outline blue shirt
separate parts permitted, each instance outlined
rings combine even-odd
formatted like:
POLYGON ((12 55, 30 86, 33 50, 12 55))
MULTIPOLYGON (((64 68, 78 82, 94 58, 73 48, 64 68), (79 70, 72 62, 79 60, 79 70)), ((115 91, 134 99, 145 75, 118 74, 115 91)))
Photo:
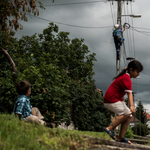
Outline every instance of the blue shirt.
POLYGON ((15 105, 13 111, 16 115, 17 114, 22 115, 20 116, 24 119, 29 116, 32 116, 31 111, 32 113, 32 107, 30 103, 30 99, 24 95, 19 95, 17 101, 16 100, 15 105))
POLYGON ((116 36, 119 37, 121 37, 122 30, 119 29, 117 32, 116 36))
POLYGON ((121 37, 122 30, 121 29, 117 29, 113 31, 113 36, 121 37))

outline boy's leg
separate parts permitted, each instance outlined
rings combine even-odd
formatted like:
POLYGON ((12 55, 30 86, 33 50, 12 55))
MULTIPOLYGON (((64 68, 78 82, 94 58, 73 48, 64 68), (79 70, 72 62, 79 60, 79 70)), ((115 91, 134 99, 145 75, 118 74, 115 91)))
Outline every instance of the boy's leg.
POLYGON ((29 116, 23 121, 27 122, 34 123, 41 125, 44 125, 45 123, 46 122, 40 119, 36 116, 32 115, 34 116, 29 116))
POLYGON ((39 125, 43 125, 47 127, 53 128, 53 124, 51 123, 47 123, 44 121, 38 118, 39 117, 32 115, 34 116, 28 116, 24 121, 26 122, 35 123, 39 125))
POLYGON ((44 118, 41 114, 38 108, 37 107, 33 107, 32 110, 33 115, 38 117, 40 119, 44 119, 44 118))
POLYGON ((117 41, 115 41, 116 52, 118 49, 119 51, 119 45, 117 41))

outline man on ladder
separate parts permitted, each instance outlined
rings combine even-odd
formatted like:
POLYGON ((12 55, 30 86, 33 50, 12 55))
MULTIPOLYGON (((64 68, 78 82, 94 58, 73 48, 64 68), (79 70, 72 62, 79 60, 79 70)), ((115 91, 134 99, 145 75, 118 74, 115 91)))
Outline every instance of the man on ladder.
POLYGON ((116 49, 117 55, 117 60, 119 60, 119 57, 120 53, 119 55, 120 47, 122 44, 122 42, 126 39, 122 38, 122 32, 125 31, 125 23, 122 30, 120 29, 120 25, 119 24, 115 24, 114 28, 115 26, 115 30, 113 32, 114 41, 116 49))

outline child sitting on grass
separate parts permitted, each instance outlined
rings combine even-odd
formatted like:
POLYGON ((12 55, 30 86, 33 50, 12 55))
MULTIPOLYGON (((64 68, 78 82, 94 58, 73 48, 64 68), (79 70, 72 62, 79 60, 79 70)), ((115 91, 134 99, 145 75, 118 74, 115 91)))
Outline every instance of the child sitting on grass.
POLYGON ((104 103, 105 107, 113 112, 118 115, 117 119, 110 125, 108 127, 104 127, 104 130, 109 134, 111 138, 119 142, 121 142, 131 144, 131 142, 127 139, 124 136, 130 121, 130 119, 135 112, 133 97, 132 90, 132 85, 131 78, 136 78, 140 73, 143 69, 143 68, 142 64, 138 61, 136 60, 132 60, 128 65, 118 76, 113 79, 115 79, 113 83, 110 85, 105 94, 104 99, 104 103), (118 126, 120 125, 121 123, 121 127, 118 138, 116 139, 114 132, 114 129, 118 126), (127 93, 128 97, 128 100, 130 105, 130 109, 127 107, 123 98, 126 93, 127 93), (127 70, 127 74, 126 72, 127 70))
POLYGON ((28 98, 31 93, 31 86, 29 82, 27 81, 21 81, 17 83, 16 88, 18 94, 18 98, 16 102, 15 101, 15 105, 13 111, 15 115, 15 116, 19 116, 19 119, 24 118, 22 119, 26 122, 29 122, 38 124, 43 125, 47 127, 53 128, 53 125, 50 123, 45 123, 47 122, 43 121, 44 117, 41 114, 38 108, 34 107, 32 108, 31 104, 30 103, 30 99, 28 98))

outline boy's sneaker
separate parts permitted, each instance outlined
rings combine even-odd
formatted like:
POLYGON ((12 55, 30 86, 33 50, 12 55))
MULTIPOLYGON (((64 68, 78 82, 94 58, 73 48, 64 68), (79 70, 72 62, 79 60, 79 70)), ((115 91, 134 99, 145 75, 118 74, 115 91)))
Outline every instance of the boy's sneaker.
POLYGON ((45 123, 45 126, 48 127, 53 128, 53 124, 51 123, 45 123))

